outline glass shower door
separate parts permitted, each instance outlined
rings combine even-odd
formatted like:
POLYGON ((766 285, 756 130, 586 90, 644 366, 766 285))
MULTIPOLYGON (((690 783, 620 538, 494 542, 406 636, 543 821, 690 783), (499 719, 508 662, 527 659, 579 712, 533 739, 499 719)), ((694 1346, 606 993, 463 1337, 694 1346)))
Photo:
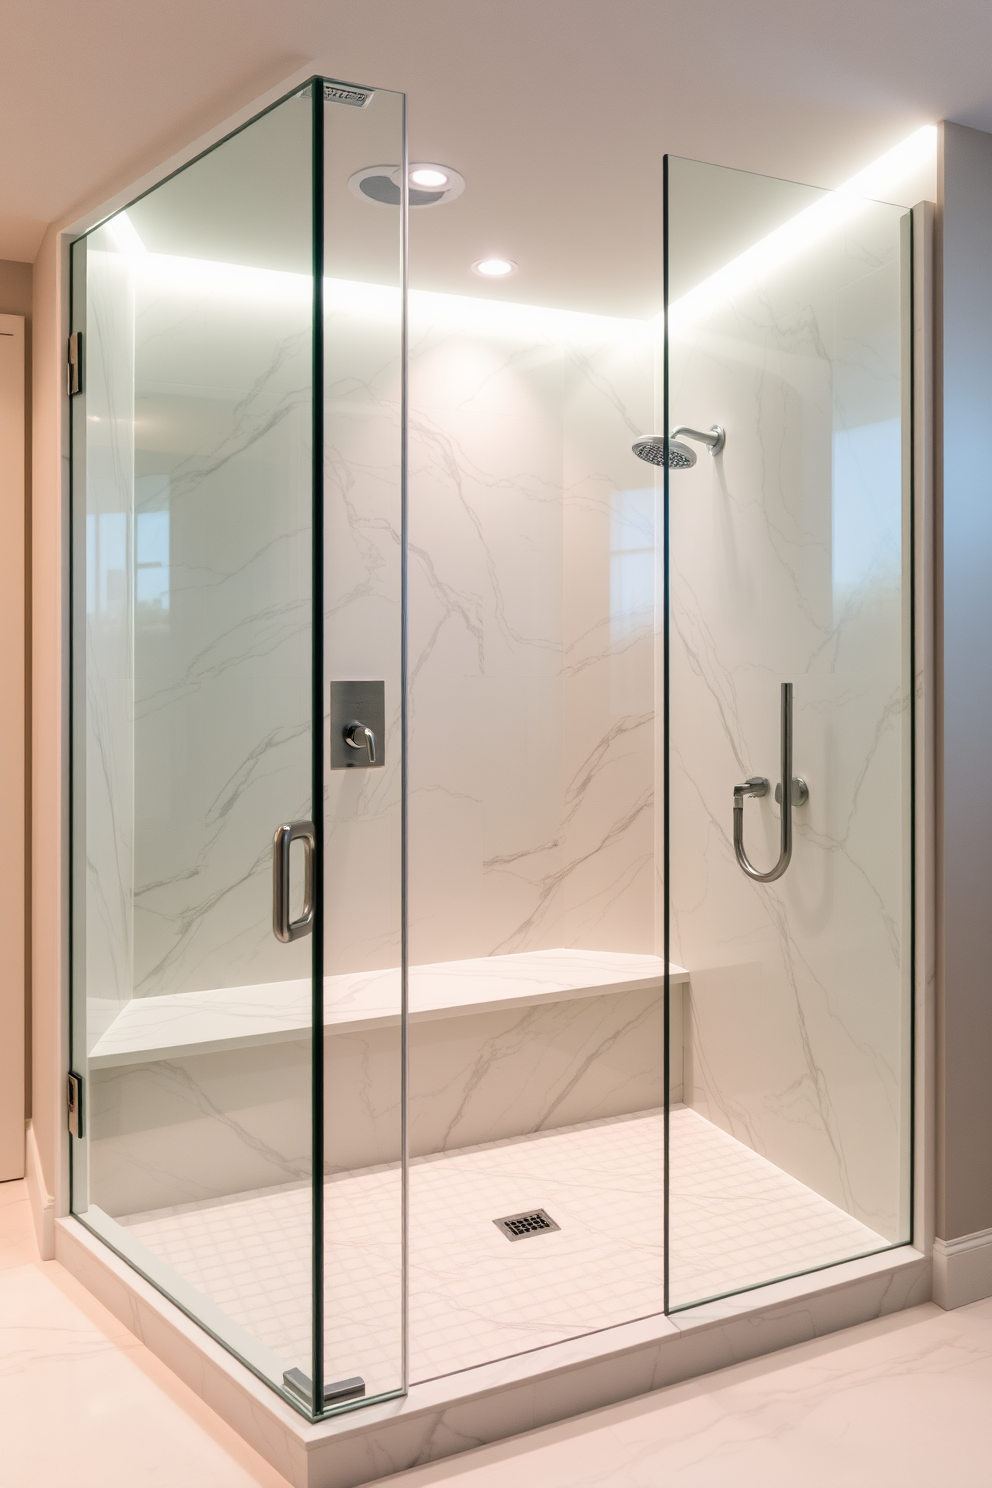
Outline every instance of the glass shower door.
POLYGON ((313 329, 311 104, 301 94, 290 98, 73 244, 73 325, 80 338, 81 387, 73 399, 73 1067, 83 1084, 82 1131, 73 1142, 73 1210, 83 1221, 269 1382, 282 1389, 287 1373, 312 1373, 311 1113, 312 901, 304 905, 305 853, 312 857, 312 453, 313 329), (274 835, 292 824, 285 850, 274 878, 274 835), (288 892, 275 926, 273 896, 289 868, 288 892))
POLYGON ((324 101, 323 178, 323 619, 324 796, 323 1063, 323 1321, 324 1397, 328 1408, 399 1390, 405 1385, 405 1168, 403 1108, 404 1033, 402 640, 404 543, 403 428, 406 192, 402 188, 406 159, 404 95, 367 89, 363 108, 341 103, 332 89, 324 101))
POLYGON ((73 244, 73 630, 72 1068, 78 1094, 72 1144, 72 1212, 305 1414, 400 1390, 403 1378, 402 984, 400 786, 401 438, 404 201, 382 202, 354 189, 379 162, 398 174, 405 158, 403 97, 317 78, 73 244))
POLYGON ((666 322, 663 424, 673 441, 665 478, 669 534, 668 957, 689 969, 689 984, 670 993, 682 1003, 683 1101, 668 1110, 668 1299, 674 1309, 905 1242, 910 1236, 911 868, 911 740, 908 217, 904 209, 679 159, 668 159, 666 182, 666 322))

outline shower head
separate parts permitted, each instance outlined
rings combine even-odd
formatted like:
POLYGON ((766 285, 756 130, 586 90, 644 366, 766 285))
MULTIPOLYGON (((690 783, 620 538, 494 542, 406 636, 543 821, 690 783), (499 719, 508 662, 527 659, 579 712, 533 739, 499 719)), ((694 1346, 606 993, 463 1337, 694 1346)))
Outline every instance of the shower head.
MULTIPOLYGON (((660 436, 650 436, 635 441, 632 446, 633 452, 641 459, 656 466, 663 466, 665 462, 665 439, 660 436)), ((668 469, 688 469, 695 465, 697 456, 690 446, 672 437, 668 441, 668 469)))
MULTIPOLYGON (((668 465, 670 469, 688 469, 695 465, 697 456, 694 451, 677 436, 685 436, 707 446, 712 457, 720 454, 726 442, 726 433, 722 426, 714 425, 708 433, 685 426, 678 426, 668 438, 668 465)), ((640 458, 657 466, 663 466, 665 462, 665 439, 661 436, 648 436, 634 442, 631 449, 640 458)))

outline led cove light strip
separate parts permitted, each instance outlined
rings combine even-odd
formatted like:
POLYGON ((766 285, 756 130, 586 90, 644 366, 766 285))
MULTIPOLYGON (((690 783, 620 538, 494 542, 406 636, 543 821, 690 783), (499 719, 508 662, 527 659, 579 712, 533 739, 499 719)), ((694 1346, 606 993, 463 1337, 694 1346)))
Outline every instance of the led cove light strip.
MULTIPOLYGON (((855 216, 872 201, 883 199, 900 181, 934 161, 937 127, 924 126, 843 184, 748 248, 669 307, 670 322, 675 328, 718 305, 855 216)), ((411 291, 411 305, 452 330, 472 330, 500 336, 540 335, 600 341, 654 333, 662 323, 662 314, 643 320, 424 291, 411 291)), ((227 298, 250 298, 309 306, 313 286, 309 275, 148 252, 125 210, 106 222, 105 229, 141 281, 227 298)), ((325 282, 328 309, 380 319, 395 317, 399 289, 389 286, 330 279, 325 282)))
POLYGON ((669 306, 669 322, 674 329, 716 307, 850 220, 874 201, 882 200, 897 184, 932 161, 936 150, 936 125, 921 128, 842 185, 774 230, 669 306))

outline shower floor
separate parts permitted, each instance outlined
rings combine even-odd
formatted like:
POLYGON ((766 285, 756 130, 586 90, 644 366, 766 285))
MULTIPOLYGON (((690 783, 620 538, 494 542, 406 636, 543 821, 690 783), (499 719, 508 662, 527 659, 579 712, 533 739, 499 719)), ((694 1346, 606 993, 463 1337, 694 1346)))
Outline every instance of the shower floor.
MULTIPOLYGON (((415 1160, 410 1166, 410 1379, 420 1381, 662 1311, 663 1119, 660 1112, 607 1120, 415 1160), (561 1229, 510 1243, 491 1221, 531 1208, 545 1208, 561 1229)), ((675 1307, 884 1248, 886 1240, 691 1110, 677 1107, 671 1117, 671 1293, 675 1307)), ((284 1361, 309 1373, 310 1188, 297 1185, 119 1219, 134 1237, 284 1361)), ((398 1169, 389 1166, 336 1177, 325 1185, 326 1379, 363 1375, 369 1395, 397 1388, 400 1378, 400 1186, 398 1169)))

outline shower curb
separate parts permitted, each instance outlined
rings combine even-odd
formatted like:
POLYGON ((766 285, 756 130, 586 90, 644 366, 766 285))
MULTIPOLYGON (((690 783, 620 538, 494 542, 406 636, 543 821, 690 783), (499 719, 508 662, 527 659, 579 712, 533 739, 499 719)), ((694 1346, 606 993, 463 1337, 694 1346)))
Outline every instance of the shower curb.
POLYGON ((311 1425, 76 1220, 59 1218, 55 1225, 55 1258, 226 1423, 296 1488, 351 1488, 684 1381, 928 1301, 931 1297, 931 1259, 908 1245, 668 1316, 655 1316, 415 1385, 405 1397, 311 1425))

